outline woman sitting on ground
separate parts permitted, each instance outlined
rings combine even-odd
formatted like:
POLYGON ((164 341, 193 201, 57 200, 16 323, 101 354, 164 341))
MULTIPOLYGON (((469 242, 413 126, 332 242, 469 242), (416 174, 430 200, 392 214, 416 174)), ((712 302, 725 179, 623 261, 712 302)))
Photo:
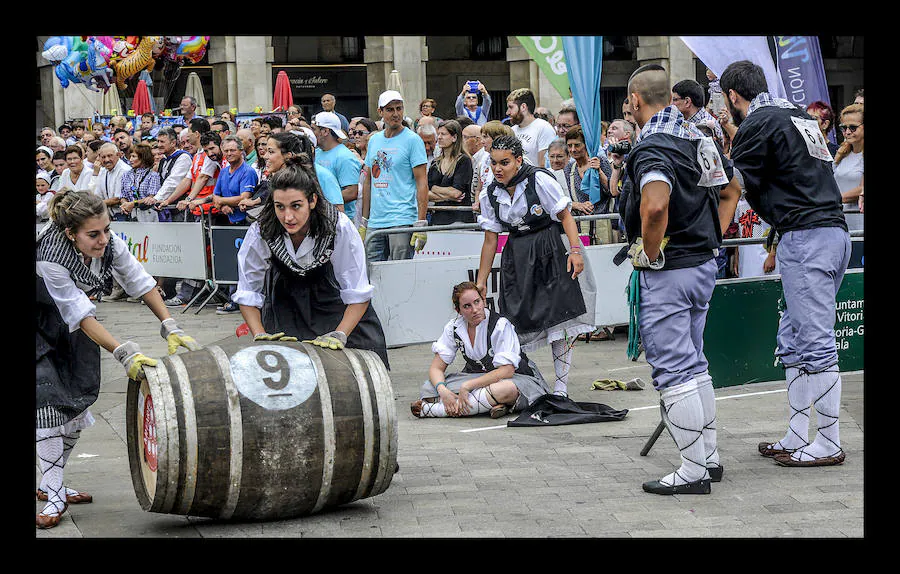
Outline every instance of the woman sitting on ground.
POLYGON ((541 396, 552 392, 535 364, 521 351, 517 334, 512 324, 504 317, 487 309, 475 283, 466 281, 453 287, 452 300, 459 317, 447 323, 440 338, 431 346, 435 355, 429 370, 429 380, 423 384, 419 400, 411 404, 411 412, 419 418, 469 416, 487 412, 494 418, 521 410, 541 396), (458 354, 461 350, 466 364, 461 371, 446 376, 445 371, 458 354))

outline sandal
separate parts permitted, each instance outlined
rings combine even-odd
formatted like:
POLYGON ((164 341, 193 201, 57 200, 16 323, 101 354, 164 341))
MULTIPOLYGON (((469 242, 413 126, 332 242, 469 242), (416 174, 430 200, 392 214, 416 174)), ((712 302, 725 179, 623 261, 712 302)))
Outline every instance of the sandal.
POLYGON ((411 413, 417 418, 421 418, 422 406, 423 400, 418 400, 411 403, 410 406, 411 413))
MULTIPOLYGON (((66 499, 66 504, 71 504, 92 503, 92 495, 84 492, 79 492, 74 495, 67 494, 66 499)), ((36 489, 36 500, 47 502, 48 498, 47 493, 40 489, 36 489)))
POLYGON ((590 336, 590 341, 604 341, 615 340, 615 335, 604 327, 602 327, 594 331, 590 336))

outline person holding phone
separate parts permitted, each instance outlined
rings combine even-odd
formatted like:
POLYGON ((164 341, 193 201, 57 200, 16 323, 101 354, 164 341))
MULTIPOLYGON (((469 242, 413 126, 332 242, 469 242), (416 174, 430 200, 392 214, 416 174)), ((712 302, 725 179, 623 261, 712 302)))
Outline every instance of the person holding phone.
POLYGON ((477 81, 468 81, 462 85, 462 89, 455 102, 455 107, 457 116, 468 116, 476 125, 483 126, 489 119, 488 115, 492 104, 490 95, 485 87, 481 82, 477 81), (482 93, 482 105, 478 106, 478 94, 482 93))

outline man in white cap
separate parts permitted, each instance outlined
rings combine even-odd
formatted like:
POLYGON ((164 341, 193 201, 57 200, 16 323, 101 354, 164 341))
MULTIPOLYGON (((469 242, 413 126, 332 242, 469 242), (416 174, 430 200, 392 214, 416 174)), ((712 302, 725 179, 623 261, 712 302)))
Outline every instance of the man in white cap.
MULTIPOLYGON (((411 226, 422 227, 427 226, 426 215, 428 192, 426 168, 427 158, 423 140, 403 125, 404 102, 400 92, 389 90, 380 95, 378 101, 378 112, 384 123, 384 129, 370 136, 365 161, 365 168, 368 173, 363 185, 362 223, 359 230, 364 242, 367 229, 380 229, 411 226)), ((419 252, 424 246, 428 237, 425 232, 379 235, 367 244, 367 257, 369 261, 399 260, 412 258, 414 250, 419 252)))
POLYGON ((313 119, 313 130, 316 137, 317 149, 315 156, 315 163, 330 170, 337 177, 344 203, 344 212, 352 221, 356 211, 356 200, 358 195, 360 174, 362 163, 347 147, 341 144, 341 140, 347 140, 347 135, 341 128, 341 121, 334 112, 319 112, 313 119))

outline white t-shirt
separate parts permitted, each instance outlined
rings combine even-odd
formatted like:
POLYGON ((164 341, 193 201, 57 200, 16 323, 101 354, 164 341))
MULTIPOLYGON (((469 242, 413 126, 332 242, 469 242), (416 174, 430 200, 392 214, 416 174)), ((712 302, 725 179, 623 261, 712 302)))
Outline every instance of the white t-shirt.
POLYGON ((552 141, 558 137, 553 127, 546 121, 540 118, 536 118, 525 129, 518 126, 512 126, 513 133, 522 143, 525 157, 532 165, 539 165, 538 158, 539 152, 547 149, 552 141))
MULTIPOLYGON (((842 194, 860 185, 864 172, 864 160, 863 153, 857 153, 851 152, 843 158, 839 164, 833 164, 834 177, 842 194)), ((844 211, 858 212, 858 203, 843 203, 844 211)))
MULTIPOLYGON (((371 300, 374 288, 368 281, 364 246, 355 226, 344 213, 339 213, 333 252, 331 258, 335 278, 339 284, 341 300, 346 304, 361 303, 371 300)), ((254 222, 248 229, 238 253, 238 263, 239 277, 237 290, 232 297, 232 301, 238 304, 262 308, 264 301, 264 287, 265 277, 271 261, 271 249, 260 235, 258 222, 254 222)), ((309 265, 312 261, 312 254, 316 239, 307 235, 296 250, 286 231, 283 238, 287 253, 300 265, 309 265)))

